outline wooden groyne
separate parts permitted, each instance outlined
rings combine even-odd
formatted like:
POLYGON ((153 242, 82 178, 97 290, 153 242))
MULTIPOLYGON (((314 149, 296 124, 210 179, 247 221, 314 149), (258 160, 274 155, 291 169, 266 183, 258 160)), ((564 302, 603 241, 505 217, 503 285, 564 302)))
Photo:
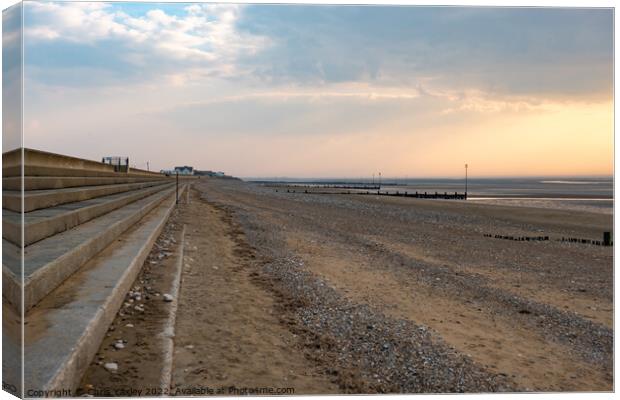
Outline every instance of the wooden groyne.
POLYGON ((460 200, 467 200, 467 193, 460 193, 456 192, 452 193, 445 192, 441 193, 436 192, 432 193, 424 192, 410 192, 406 191, 402 192, 398 191, 394 192, 382 191, 379 190, 375 191, 365 190, 367 191, 354 191, 338 192, 328 191, 328 192, 313 190, 306 190, 300 191, 291 189, 287 189, 286 192, 291 193, 317 194, 336 195, 367 195, 382 196, 403 197, 423 199, 437 199, 460 200))
POLYGON ((605 238, 602 241, 598 240, 587 239, 579 238, 569 238, 563 237, 559 240, 562 242, 574 243, 585 244, 600 246, 613 246, 613 242, 609 239, 605 238))
MULTIPOLYGON (((584 244, 600 246, 613 246, 613 242, 611 239, 611 232, 604 232, 603 236, 603 240, 597 240, 581 238, 563 237, 560 239, 555 239, 555 241, 571 243, 584 244)), ((488 234, 484 234, 484 237, 507 240, 518 241, 547 241, 552 240, 547 236, 518 236, 510 235, 488 234)))
POLYGON ((273 187, 293 187, 303 189, 337 189, 360 190, 380 190, 380 186, 372 184, 366 184, 360 183, 362 184, 270 184, 264 186, 273 187))
POLYGON ((408 192, 406 191, 402 192, 398 191, 394 192, 385 192, 377 191, 377 193, 366 192, 366 194, 373 195, 393 196, 398 197, 408 197, 426 199, 439 199, 462 200, 467 200, 467 193, 457 193, 459 192, 450 193, 446 192, 442 193, 434 192, 435 193, 422 192, 408 192))
POLYGON ((485 237, 508 240, 519 241, 550 241, 549 236, 520 236, 504 235, 500 235, 484 234, 485 237))

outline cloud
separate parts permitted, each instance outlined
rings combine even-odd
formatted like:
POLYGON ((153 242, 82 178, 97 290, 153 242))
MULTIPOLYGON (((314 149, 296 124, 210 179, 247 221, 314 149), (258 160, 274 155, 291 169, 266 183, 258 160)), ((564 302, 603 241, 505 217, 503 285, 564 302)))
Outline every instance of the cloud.
POLYGON ((34 2, 26 4, 25 33, 27 49, 34 57, 32 68, 36 71, 37 64, 49 63, 54 64, 53 54, 47 53, 47 59, 37 59, 38 50, 60 49, 61 53, 64 48, 72 48, 74 54, 69 59, 72 68, 81 68, 83 61, 102 53, 106 54, 106 60, 98 65, 101 69, 122 70, 141 68, 140 74, 144 74, 144 70, 157 74, 171 70, 200 69, 205 74, 228 76, 241 73, 234 64, 241 53, 245 56, 255 54, 270 43, 266 37, 239 32, 235 27, 243 11, 243 6, 232 4, 195 4, 184 7, 182 15, 173 15, 155 7, 140 15, 132 15, 112 3, 86 3, 78 2, 56 3, 34 2))
POLYGON ((106 11, 110 6, 106 3, 72 2, 63 3, 43 2, 26 3, 25 10, 26 14, 25 21, 25 37, 33 41, 61 39, 67 41, 92 44, 98 40, 114 36, 125 38, 131 37, 131 32, 122 24, 116 21, 113 14, 106 11))
MULTIPOLYGON (((3 52, 9 52, 11 53, 20 51, 22 34, 22 8, 21 3, 8 8, 2 12, 2 42, 3 52)), ((16 59, 13 57, 3 59, 3 67, 9 62, 12 64, 16 64, 20 63, 20 57, 16 59)))
POLYGON ((2 95, 2 143, 3 151, 8 151, 21 146, 22 134, 21 135, 22 112, 22 53, 21 49, 22 33, 21 27, 22 11, 22 4, 20 3, 9 8, 3 11, 2 16, 2 26, 3 42, 2 55, 3 59, 2 64, 2 84, 3 88, 2 95))
MULTIPOLYGON (((585 97, 607 100, 611 98, 613 56, 612 47, 613 11, 605 9, 557 9, 406 7, 375 7, 209 4, 172 4, 136 5, 132 3, 26 2, 26 51, 32 55, 29 67, 33 72, 29 78, 65 85, 72 85, 72 70, 85 68, 84 76, 96 69, 109 71, 94 75, 110 76, 110 81, 94 79, 92 83, 109 84, 154 81, 163 76, 176 86, 218 78, 238 81, 245 85, 326 87, 346 83, 357 83, 414 90, 421 85, 429 90, 442 91, 482 92, 497 96, 570 98, 585 97), (61 72, 54 74, 46 69, 55 67, 61 72)), ((86 80, 80 79, 77 84, 84 86, 86 80)))
POLYGON ((348 7, 255 5, 247 9, 239 28, 255 34, 273 37, 273 44, 255 57, 239 59, 255 70, 255 75, 272 84, 306 83, 312 85, 359 81, 382 85, 414 87, 420 83, 437 90, 475 90, 502 95, 562 97, 597 96, 611 98, 613 55, 613 9, 599 9, 412 7, 348 7))
POLYGON ((517 114, 521 115, 542 113, 557 110, 561 105, 525 98, 491 98, 482 92, 455 92, 427 90, 421 87, 413 89, 344 83, 312 88, 306 86, 279 88, 268 90, 248 90, 239 94, 222 94, 199 100, 178 99, 142 109, 138 112, 146 119, 165 121, 168 125, 175 126, 186 135, 194 137, 246 136, 270 138, 281 136, 301 137, 305 135, 311 136, 334 137, 363 132, 394 132, 407 131, 413 135, 421 137, 447 124, 453 125, 502 115, 517 114))

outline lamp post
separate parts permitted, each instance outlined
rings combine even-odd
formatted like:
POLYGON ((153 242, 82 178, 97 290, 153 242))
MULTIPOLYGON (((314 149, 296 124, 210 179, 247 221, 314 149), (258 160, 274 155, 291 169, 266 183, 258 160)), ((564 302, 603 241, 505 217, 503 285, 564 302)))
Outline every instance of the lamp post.
POLYGON ((468 185, 468 165, 466 162, 465 167, 465 199, 467 199, 468 185))

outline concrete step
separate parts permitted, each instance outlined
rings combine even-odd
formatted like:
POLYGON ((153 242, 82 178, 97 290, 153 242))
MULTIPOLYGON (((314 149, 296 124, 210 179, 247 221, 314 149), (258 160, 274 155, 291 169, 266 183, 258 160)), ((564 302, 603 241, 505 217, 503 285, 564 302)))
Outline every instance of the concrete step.
POLYGON ((26 315, 25 320, 24 376, 26 396, 31 397, 42 396, 32 390, 58 390, 69 389, 74 393, 82 375, 91 361, 116 313, 122 304, 125 296, 175 205, 174 193, 169 196, 146 216, 59 286, 26 315))
MULTIPOLYGON (((165 175, 159 173, 136 170, 132 168, 129 172, 116 172, 112 170, 108 171, 90 170, 81 170, 74 168, 51 167, 31 165, 24 165, 24 176, 57 177, 73 177, 77 176, 82 177, 107 177, 128 176, 133 177, 150 176, 161 177, 165 175)), ((2 169, 3 177, 19 177, 22 169, 16 166, 14 167, 7 167, 2 169)))
MULTIPOLYGON (((166 198, 174 194, 175 188, 169 187, 76 227, 38 242, 24 249, 23 284, 23 305, 25 310, 30 309, 65 280, 77 271, 94 256, 117 239, 128 229, 161 203, 166 198)), ((20 248, 3 240, 3 295, 16 309, 21 309, 22 293, 21 275, 20 248)))
MULTIPOLYGON (((38 241, 72 228, 139 199, 150 195, 173 184, 169 183, 165 185, 159 185, 90 199, 37 210, 24 214, 24 230, 23 235, 24 245, 28 246, 38 241)), ((3 238, 19 246, 22 239, 22 223, 21 214, 10 210, 3 210, 2 232, 3 238)))
MULTIPOLYGON (((9 152, 3 153, 3 177, 11 177, 20 176, 22 172, 22 161, 23 159, 24 176, 117 176, 121 173, 115 172, 114 167, 97 161, 84 159, 37 150, 24 148, 22 157, 22 149, 17 149, 9 152)), ((133 175, 156 176, 162 176, 158 173, 131 168, 129 172, 133 175)))
POLYGON ((3 324, 2 331, 2 377, 3 389, 17 397, 22 397, 21 373, 22 369, 21 335, 22 327, 22 323, 21 314, 16 312, 10 305, 3 301, 2 308, 2 320, 3 324))
MULTIPOLYGON (((134 183, 161 180, 165 178, 164 176, 144 176, 142 175, 136 176, 129 174, 117 174, 118 176, 95 177, 91 176, 25 176, 23 180, 24 184, 24 191, 35 190, 58 189, 74 187, 104 185, 128 183, 134 183)), ((3 190, 20 190, 21 186, 21 177, 9 177, 3 179, 3 190)))
MULTIPOLYGON (((125 184, 103 185, 98 186, 44 190, 25 191, 23 195, 23 209, 26 213, 34 210, 47 208, 63 204, 82 201, 90 199, 127 191, 140 189, 157 185, 162 185, 172 181, 169 179, 153 181, 125 184)), ((21 210, 22 197, 20 191, 3 191, 3 208, 18 212, 21 210)))

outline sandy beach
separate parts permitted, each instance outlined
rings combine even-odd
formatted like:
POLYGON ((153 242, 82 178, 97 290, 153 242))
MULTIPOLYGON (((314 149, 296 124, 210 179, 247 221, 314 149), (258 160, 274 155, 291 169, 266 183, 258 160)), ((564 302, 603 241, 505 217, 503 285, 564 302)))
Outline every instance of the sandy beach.
POLYGON ((186 228, 183 268, 175 330, 171 394, 181 394, 197 388, 293 388, 295 393, 387 393, 525 391, 609 391, 613 389, 613 248, 558 241, 562 236, 601 240, 604 231, 612 231, 612 215, 571 210, 504 206, 474 202, 366 196, 293 193, 235 180, 200 179, 170 221, 164 258, 157 246, 145 264, 148 268, 134 284, 145 311, 137 312, 133 305, 122 309, 83 380, 82 389, 158 387, 162 356, 156 334, 165 312, 155 301, 156 286, 168 278, 156 269, 172 265, 181 225, 186 228), (489 238, 485 234, 549 236, 549 241, 525 242, 489 238), (119 363, 119 374, 110 374, 102 365, 110 360, 119 363), (124 340, 124 350, 113 347, 118 340, 124 340))

